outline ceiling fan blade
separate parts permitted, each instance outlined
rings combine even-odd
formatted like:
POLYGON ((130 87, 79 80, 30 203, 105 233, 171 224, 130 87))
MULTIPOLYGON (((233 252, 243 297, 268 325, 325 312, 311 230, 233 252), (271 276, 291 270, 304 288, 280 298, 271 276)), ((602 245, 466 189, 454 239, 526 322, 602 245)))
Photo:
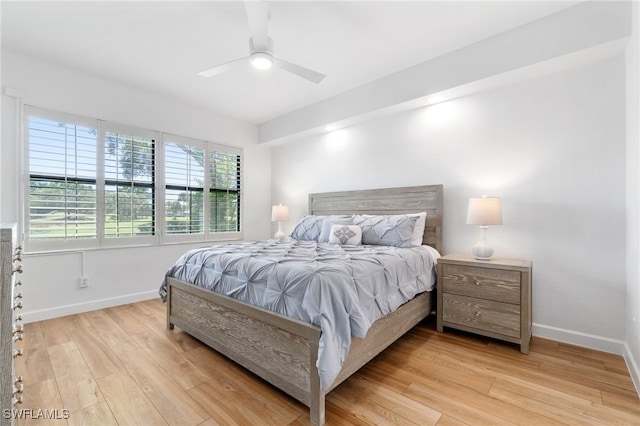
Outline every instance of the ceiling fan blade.
POLYGON ((303 67, 280 59, 274 58, 273 60, 273 64, 278 67, 284 70, 317 84, 321 82, 326 76, 323 74, 303 67))
POLYGON ((266 2, 261 0, 245 0, 245 6, 247 15, 252 36, 253 46, 256 51, 268 51, 269 47, 267 30, 268 18, 268 8, 266 2))
POLYGON ((243 65, 249 63, 249 57, 246 57, 238 59, 213 67, 205 70, 198 73, 198 75, 208 78, 236 69, 243 65))

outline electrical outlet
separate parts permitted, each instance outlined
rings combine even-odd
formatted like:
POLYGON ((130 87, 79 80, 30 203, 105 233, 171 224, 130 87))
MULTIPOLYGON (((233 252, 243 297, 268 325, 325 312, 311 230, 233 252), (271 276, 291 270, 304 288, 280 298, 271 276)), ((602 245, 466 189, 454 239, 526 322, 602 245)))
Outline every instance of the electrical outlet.
POLYGON ((89 280, 87 276, 81 276, 79 282, 79 287, 81 288, 85 288, 89 286, 89 280))

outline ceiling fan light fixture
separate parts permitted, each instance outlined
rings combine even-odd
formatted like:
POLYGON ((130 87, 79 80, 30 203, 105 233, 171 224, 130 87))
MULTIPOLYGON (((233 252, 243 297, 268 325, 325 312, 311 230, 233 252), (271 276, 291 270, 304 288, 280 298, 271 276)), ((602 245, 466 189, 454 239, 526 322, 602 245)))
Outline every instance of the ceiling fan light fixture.
POLYGON ((273 64, 273 57, 269 53, 263 52, 256 52, 251 54, 250 61, 251 65, 255 68, 261 70, 266 70, 271 68, 273 64))
POLYGON ((259 70, 267 70, 274 67, 312 82, 318 84, 325 78, 324 74, 311 70, 299 65, 282 60, 273 56, 273 40, 268 36, 267 27, 269 15, 267 6, 265 0, 245 0, 245 6, 251 32, 249 39, 249 55, 205 70, 198 73, 199 75, 207 78, 221 74, 237 68, 245 68, 248 62, 255 68, 259 70))

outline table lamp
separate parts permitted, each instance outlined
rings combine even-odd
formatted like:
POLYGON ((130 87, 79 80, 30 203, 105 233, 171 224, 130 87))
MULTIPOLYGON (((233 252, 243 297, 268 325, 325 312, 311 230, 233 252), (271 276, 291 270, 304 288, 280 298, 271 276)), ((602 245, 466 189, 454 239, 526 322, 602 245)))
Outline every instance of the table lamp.
POLYGON ((491 197, 483 196, 480 198, 469 198, 467 217, 466 224, 480 225, 480 239, 473 247, 472 251, 476 259, 481 260, 489 260, 493 254, 494 250, 489 245, 487 241, 487 235, 488 225, 502 225, 501 199, 497 197, 491 197))

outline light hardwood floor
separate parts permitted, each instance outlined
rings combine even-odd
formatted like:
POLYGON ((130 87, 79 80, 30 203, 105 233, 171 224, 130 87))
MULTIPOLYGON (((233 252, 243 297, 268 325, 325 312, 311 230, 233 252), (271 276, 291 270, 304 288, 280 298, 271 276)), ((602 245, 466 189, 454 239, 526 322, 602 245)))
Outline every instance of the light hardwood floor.
MULTIPOLYGON (((165 330, 165 307, 159 299, 29 324, 25 325, 24 356, 18 359, 17 368, 25 383, 23 410, 32 409, 32 414, 17 424, 122 425, 228 425, 237 424, 308 425, 309 421, 307 408, 179 330, 165 330), (35 419, 38 409, 51 410, 60 417, 69 409, 69 418, 54 420, 35 419)), ((528 356, 521 354, 517 346, 458 332, 436 333, 434 317, 424 321, 327 396, 327 425, 348 425, 502 425, 603 424, 640 425, 640 403, 622 357, 542 339, 533 338, 528 356)))

